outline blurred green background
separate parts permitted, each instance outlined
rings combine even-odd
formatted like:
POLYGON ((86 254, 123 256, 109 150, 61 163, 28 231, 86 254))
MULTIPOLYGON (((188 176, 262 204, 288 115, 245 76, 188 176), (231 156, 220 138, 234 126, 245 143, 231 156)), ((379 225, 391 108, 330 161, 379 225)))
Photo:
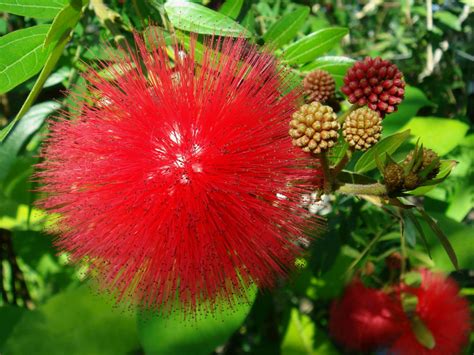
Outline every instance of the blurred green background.
MULTIPOLYGON (((448 180, 428 191, 424 197, 412 197, 435 219, 450 241, 459 259, 460 270, 455 271, 436 235, 424 221, 420 221, 431 253, 431 258, 414 230, 406 232, 407 254, 411 266, 424 266, 450 273, 461 285, 463 294, 472 302, 474 298, 473 172, 472 167, 474 140, 472 121, 474 114, 474 6, 473 0, 455 1, 342 1, 236 0, 192 2, 209 10, 191 6, 185 14, 174 11, 172 1, 166 5, 162 0, 86 1, 5 0, 0 5, 0 126, 12 129, 7 137, 5 128, 0 135, 4 140, 0 148, 0 354, 221 354, 345 354, 344 350, 332 341, 327 330, 329 305, 340 293, 350 275, 359 274, 370 284, 378 285, 388 276, 384 258, 400 249, 400 228, 395 218, 369 202, 345 196, 328 197, 310 208, 327 219, 327 229, 308 248, 307 259, 300 260, 298 272, 271 291, 255 292, 253 303, 239 305, 237 309, 192 322, 183 322, 183 315, 177 312, 166 318, 113 303, 113 299, 98 292, 93 283, 86 281, 80 269, 68 265, 67 255, 59 254, 52 245, 52 236, 44 233, 47 216, 35 207, 35 183, 31 179, 41 144, 47 133, 46 118, 69 103, 67 89, 82 90, 85 84, 79 75, 85 63, 93 66, 98 59, 109 60, 101 41, 110 41, 114 44, 130 39, 132 28, 143 32, 150 26, 163 26, 178 20, 185 37, 187 30, 224 34, 245 28, 253 42, 272 45, 276 55, 293 68, 296 83, 301 80, 300 74, 319 68, 333 73, 339 90, 344 74, 354 61, 365 56, 380 56, 397 64, 408 83, 405 100, 397 111, 383 121, 385 136, 410 128, 413 136, 409 144, 397 150, 396 156, 405 157, 418 136, 423 144, 447 159, 459 162, 448 180), (25 58, 9 72, 4 69, 17 57, 25 58), (27 113, 15 126, 9 125, 20 111, 27 113), (36 35, 39 40, 23 40, 28 33, 36 35), (14 35, 21 39, 20 44, 10 45, 14 35), (47 50, 36 51, 47 40, 47 50)), ((337 93, 343 109, 348 106, 337 93)), ((473 344, 464 353, 473 354, 473 344)))

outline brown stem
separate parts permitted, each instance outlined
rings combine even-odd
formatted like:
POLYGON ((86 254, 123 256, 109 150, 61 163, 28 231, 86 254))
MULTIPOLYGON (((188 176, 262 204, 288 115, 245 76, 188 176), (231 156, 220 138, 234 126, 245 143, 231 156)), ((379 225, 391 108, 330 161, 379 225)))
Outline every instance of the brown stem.
POLYGON ((328 194, 332 192, 333 182, 333 177, 330 170, 329 162, 325 153, 320 153, 319 156, 321 163, 321 165, 323 170, 324 178, 324 186, 323 184, 324 193, 328 194))
POLYGON ((387 196, 387 190, 385 185, 379 183, 367 184, 353 184, 345 183, 340 185, 339 185, 336 191, 343 194, 352 195, 360 195, 381 196, 387 196))

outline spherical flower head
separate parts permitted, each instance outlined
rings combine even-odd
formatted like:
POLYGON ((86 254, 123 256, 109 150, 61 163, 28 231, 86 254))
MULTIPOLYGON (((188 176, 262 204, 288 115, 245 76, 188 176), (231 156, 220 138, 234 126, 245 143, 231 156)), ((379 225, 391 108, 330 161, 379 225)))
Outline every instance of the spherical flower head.
POLYGON ((277 278, 286 275, 301 251, 299 241, 307 236, 302 232, 309 227, 308 214, 300 204, 300 196, 314 190, 314 172, 307 169, 311 158, 293 148, 287 136, 288 119, 301 103, 301 92, 289 90, 285 72, 270 53, 259 50, 240 38, 215 38, 207 40, 198 54, 195 36, 186 47, 177 41, 168 48, 161 34, 155 33, 154 40, 146 44, 140 36, 135 36, 137 50, 116 57, 117 67, 104 64, 97 70, 90 69, 85 78, 89 88, 84 96, 74 95, 78 109, 51 122, 51 133, 44 149, 38 175, 43 184, 41 191, 47 195, 39 204, 59 216, 57 245, 75 261, 86 260, 105 288, 111 290, 120 298, 129 296, 145 307, 194 310, 202 303, 212 306, 224 298, 230 305, 251 285, 270 288, 277 278), (104 69, 111 81, 98 74, 104 69))
POLYGON ((330 311, 329 326, 330 333, 335 340, 350 350, 363 351, 373 350, 388 344, 400 333, 398 321, 402 319, 401 312, 401 306, 389 295, 382 291, 366 287, 360 280, 356 279, 347 286, 341 298, 332 303, 330 311))
POLYGON ((418 301, 416 308, 415 315, 423 322, 425 327, 431 332, 435 343, 434 348, 430 349, 421 344, 417 339, 408 321, 404 323, 404 331, 391 347, 389 354, 445 355, 449 354, 451 355, 460 354, 463 348, 467 343, 471 329, 469 304, 466 299, 462 298, 459 294, 459 289, 455 281, 440 274, 434 273, 427 270, 421 270, 422 280, 420 288, 405 287, 405 292, 409 292, 417 297, 418 301))
POLYGON ((396 65, 386 60, 382 60, 380 57, 374 58, 366 57, 364 60, 356 62, 348 71, 344 79, 344 84, 341 90, 348 98, 349 102, 355 104, 362 106, 367 105, 370 109, 378 112, 382 118, 387 114, 396 111, 398 105, 403 101, 405 90, 405 83, 403 79, 403 75, 399 70, 396 65))
POLYGON ((303 80, 303 86, 309 102, 317 101, 318 102, 324 102, 333 97, 335 93, 335 81, 329 72, 322 70, 317 69, 307 74, 303 80))

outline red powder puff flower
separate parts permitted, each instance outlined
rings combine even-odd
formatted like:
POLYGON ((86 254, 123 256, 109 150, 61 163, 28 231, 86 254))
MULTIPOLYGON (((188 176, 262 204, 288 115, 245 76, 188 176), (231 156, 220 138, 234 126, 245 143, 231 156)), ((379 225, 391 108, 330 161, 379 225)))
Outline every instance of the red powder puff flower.
POLYGON ((391 347, 389 354, 400 355, 455 355, 460 354, 463 348, 467 343, 471 329, 469 304, 465 299, 459 296, 459 289, 454 280, 447 278, 440 274, 433 273, 427 270, 421 270, 422 278, 421 286, 418 288, 401 287, 403 291, 414 295, 418 298, 415 314, 423 323, 426 328, 430 331, 434 339, 434 347, 430 349, 421 344, 417 339, 409 322, 404 322, 404 331, 391 347))
POLYGON ((399 70, 396 65, 386 60, 382 60, 380 57, 374 58, 366 57, 364 60, 356 62, 348 71, 344 79, 344 86, 340 89, 348 98, 349 102, 362 106, 366 105, 371 109, 378 112, 382 118, 388 113, 396 111, 398 105, 403 101, 405 90, 405 83, 403 79, 403 75, 399 70))
POLYGON ((351 350, 364 351, 373 350, 390 343, 400 334, 398 321, 403 320, 401 305, 381 290, 379 290, 365 287, 360 280, 356 279, 349 284, 343 293, 342 298, 333 302, 330 309, 329 326, 330 333, 335 340, 351 350))
POLYGON ((301 194, 311 192, 315 172, 307 169, 310 159, 293 147, 287 135, 288 120, 300 101, 300 92, 289 90, 289 82, 275 58, 268 53, 259 51, 242 39, 218 38, 207 41, 200 52, 194 49, 198 44, 193 37, 186 48, 178 42, 172 46, 172 60, 162 35, 155 35, 150 51, 142 38, 135 37, 137 50, 126 59, 116 57, 117 67, 101 64, 113 80, 107 80, 91 69, 85 76, 90 94, 76 98, 78 110, 51 123, 51 132, 43 152, 44 161, 38 174, 46 197, 39 205, 60 216, 58 246, 69 253, 73 261, 87 260, 106 288, 116 292, 118 297, 131 296, 141 305, 169 309, 177 307, 193 310, 204 301, 212 308, 216 300, 223 299, 231 304, 251 284, 272 287, 277 277, 286 275, 300 252, 299 242, 308 223, 305 210, 299 204, 301 194))

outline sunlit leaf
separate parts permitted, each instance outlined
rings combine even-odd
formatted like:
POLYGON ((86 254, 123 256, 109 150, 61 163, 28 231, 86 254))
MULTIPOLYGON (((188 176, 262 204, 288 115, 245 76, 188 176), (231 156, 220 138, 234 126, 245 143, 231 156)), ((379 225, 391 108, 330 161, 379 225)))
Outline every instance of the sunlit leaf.
POLYGON ((55 17, 68 2, 68 0, 0 0, 0 11, 5 12, 11 13, 17 15, 30 17, 34 18, 38 18, 51 19, 55 17))
POLYGON ((44 48, 43 44, 50 27, 49 25, 39 25, 15 31, 1 37, 0 42, 0 94, 8 91, 30 78, 39 72, 45 63, 51 50, 50 48, 44 48))
POLYGON ((383 139, 364 153, 359 159, 356 164, 354 168, 356 172, 361 173, 369 171, 377 167, 376 166, 375 155, 377 154, 381 155, 385 153, 392 154, 407 140, 410 134, 410 130, 406 130, 406 131, 389 136, 383 139))
POLYGON ((348 29, 340 27, 330 27, 314 32, 292 44, 285 50, 283 57, 288 64, 303 64, 316 59, 316 57, 324 54, 337 45, 342 38, 348 33, 348 29))
POLYGON ((309 14, 309 7, 302 7, 292 12, 285 15, 279 20, 273 24, 263 36, 265 42, 270 44, 275 47, 278 48, 292 40, 296 35, 298 31, 302 26, 307 18, 309 14))
POLYGON ((198 4, 181 0, 173 0, 165 3, 164 7, 172 24, 177 28, 187 31, 204 34, 228 36, 235 36, 250 37, 251 33, 232 19, 220 13, 198 4))

